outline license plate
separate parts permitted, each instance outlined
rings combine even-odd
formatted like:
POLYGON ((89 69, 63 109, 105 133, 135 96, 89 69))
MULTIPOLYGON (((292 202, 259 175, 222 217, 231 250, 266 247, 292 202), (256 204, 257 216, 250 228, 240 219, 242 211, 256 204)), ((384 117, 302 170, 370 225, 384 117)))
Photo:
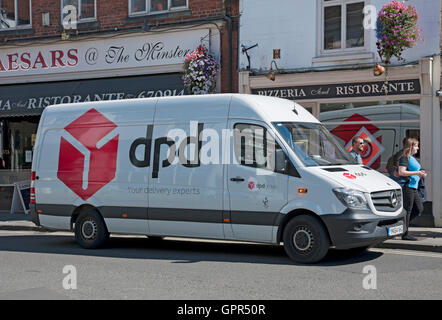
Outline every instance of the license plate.
POLYGON ((388 236, 393 236, 398 235, 403 233, 404 226, 403 225, 399 225, 399 226, 392 227, 387 229, 388 233, 388 236))

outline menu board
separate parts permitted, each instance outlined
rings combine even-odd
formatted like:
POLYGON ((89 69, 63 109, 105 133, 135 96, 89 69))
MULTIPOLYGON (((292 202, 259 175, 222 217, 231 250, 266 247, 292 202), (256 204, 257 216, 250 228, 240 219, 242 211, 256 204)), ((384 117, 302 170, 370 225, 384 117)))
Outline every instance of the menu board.
POLYGON ((30 181, 23 181, 15 183, 22 206, 25 213, 29 213, 30 195, 30 181))

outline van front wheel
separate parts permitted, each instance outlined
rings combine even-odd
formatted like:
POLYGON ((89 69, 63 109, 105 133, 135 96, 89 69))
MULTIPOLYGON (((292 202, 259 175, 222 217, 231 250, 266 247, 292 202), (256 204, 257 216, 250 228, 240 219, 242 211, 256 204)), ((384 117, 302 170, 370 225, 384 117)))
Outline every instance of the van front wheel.
POLYGON ((300 263, 316 263, 323 259, 327 253, 329 248, 329 239, 327 231, 324 227, 316 218, 306 215, 301 215, 293 218, 287 225, 284 230, 283 237, 284 247, 287 254, 293 261, 300 263))
POLYGON ((81 212, 78 217, 75 223, 75 237, 77 242, 81 247, 89 249, 94 249, 99 247, 103 245, 109 238, 109 234, 102 218, 98 212, 92 209, 88 209, 81 212))

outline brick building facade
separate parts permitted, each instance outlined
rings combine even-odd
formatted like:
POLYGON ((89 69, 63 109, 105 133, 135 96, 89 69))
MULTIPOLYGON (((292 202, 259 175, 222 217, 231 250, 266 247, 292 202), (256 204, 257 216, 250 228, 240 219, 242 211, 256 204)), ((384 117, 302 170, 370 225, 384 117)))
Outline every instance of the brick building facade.
MULTIPOLYGON (((212 23, 217 23, 221 37, 221 61, 222 71, 220 93, 237 92, 238 77, 237 72, 238 34, 239 8, 237 0, 188 0, 186 8, 179 10, 164 10, 157 13, 153 12, 144 14, 130 13, 130 3, 134 0, 86 0, 69 1, 63 0, 56 1, 46 0, 29 0, 29 6, 17 7, 16 16, 24 21, 31 11, 31 16, 28 20, 32 21, 30 25, 26 27, 20 25, 15 28, 0 28, 0 47, 9 44, 19 44, 26 41, 42 41, 50 39, 61 39, 63 33, 67 33, 70 41, 80 40, 94 34, 109 33, 116 35, 147 27, 153 32, 172 26, 188 27, 192 28, 195 24, 212 23), (63 30, 62 23, 62 4, 76 2, 83 3, 82 12, 87 11, 83 8, 88 5, 88 12, 97 12, 95 17, 84 22, 80 19, 75 30, 63 30), (49 14, 49 25, 43 25, 43 14, 49 14)), ((14 11, 14 0, 2 1, 3 7, 9 12, 14 11)), ((21 0, 20 5, 26 2, 21 0)))
POLYGON ((185 55, 203 43, 220 62, 221 68, 217 81, 217 93, 238 92, 238 77, 237 73, 239 9, 238 0, 48 0, 2 0, 0 18, 0 156, 6 164, 0 175, 0 184, 28 179, 32 158, 32 150, 41 113, 46 106, 53 104, 187 94, 181 79, 185 55))

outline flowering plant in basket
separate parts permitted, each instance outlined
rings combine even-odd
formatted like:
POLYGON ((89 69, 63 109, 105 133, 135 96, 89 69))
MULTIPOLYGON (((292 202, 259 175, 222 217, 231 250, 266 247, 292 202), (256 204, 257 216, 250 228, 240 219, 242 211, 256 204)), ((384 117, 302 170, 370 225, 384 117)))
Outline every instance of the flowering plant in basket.
POLYGON ((417 40, 422 40, 421 35, 421 31, 417 23, 419 17, 414 6, 410 5, 408 6, 398 1, 394 0, 382 7, 378 14, 376 34, 378 41, 376 43, 379 55, 384 63, 389 65, 392 57, 396 57, 399 61, 403 59, 402 54, 405 49, 415 47, 417 40))
POLYGON ((216 88, 216 78, 220 68, 220 64, 208 51, 202 44, 198 48, 191 53, 186 55, 184 66, 184 74, 182 78, 185 86, 191 95, 214 93, 216 88))

